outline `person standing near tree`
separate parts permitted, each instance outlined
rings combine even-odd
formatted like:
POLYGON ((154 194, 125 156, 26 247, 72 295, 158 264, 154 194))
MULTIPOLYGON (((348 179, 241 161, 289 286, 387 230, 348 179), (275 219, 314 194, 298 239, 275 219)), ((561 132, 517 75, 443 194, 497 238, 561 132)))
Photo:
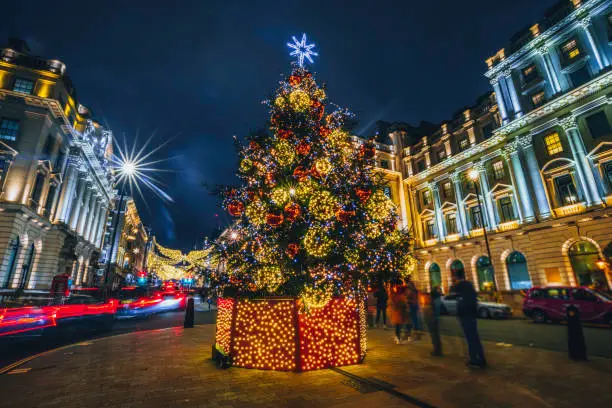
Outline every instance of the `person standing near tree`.
POLYGON ((378 326, 382 315, 382 327, 386 329, 387 319, 388 294, 384 284, 381 282, 377 290, 374 295, 376 298, 376 313, 375 326, 378 326))
POLYGON ((409 279, 406 280, 407 286, 407 295, 410 312, 410 314, 412 321, 412 327, 418 335, 418 332, 422 330, 420 318, 419 313, 419 292, 414 283, 409 279))
POLYGON ((474 367, 485 368, 487 364, 485 359, 484 350, 479 337, 477 326, 477 295, 475 290, 473 284, 465 279, 465 274, 464 270, 458 270, 454 273, 458 283, 455 286, 455 292, 458 298, 457 310, 458 316, 468 347, 469 359, 466 365, 469 367, 474 367))
POLYGON ((407 288, 400 279, 391 283, 389 293, 389 300, 388 309, 390 322, 395 326, 395 344, 401 344, 402 340, 401 330, 404 325, 406 328, 406 337, 409 342, 411 339, 411 332, 410 315, 407 296, 407 288))

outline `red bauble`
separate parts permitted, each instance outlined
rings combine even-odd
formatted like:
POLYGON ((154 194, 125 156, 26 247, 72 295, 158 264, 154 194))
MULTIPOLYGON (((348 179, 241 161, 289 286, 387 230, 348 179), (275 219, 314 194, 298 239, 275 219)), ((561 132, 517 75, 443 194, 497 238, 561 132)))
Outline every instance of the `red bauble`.
POLYGON ((249 148, 252 150, 256 150, 259 149, 260 145, 256 142, 255 141, 251 141, 249 144, 249 148))
POLYGON ((266 223, 271 226, 276 227, 282 224, 284 218, 282 214, 272 214, 270 213, 266 215, 266 223))
POLYGON ((347 211, 342 209, 338 209, 336 213, 336 216, 339 221, 343 223, 347 223, 350 219, 356 215, 355 211, 347 211))
POLYGON ((310 148, 311 148, 309 143, 303 140, 299 142, 296 148, 297 153, 300 155, 306 155, 310 152, 310 148))
POLYGON ((286 253, 288 257, 292 259, 296 257, 299 252, 299 245, 294 243, 289 243, 285 252, 286 253))
POLYGON ((297 203, 293 202, 289 202, 284 208, 285 214, 285 218, 290 221, 294 221, 301 215, 301 211, 300 207, 297 203))
POLYGON ((306 180, 309 175, 309 171, 307 170, 302 166, 298 166, 293 172, 293 176, 300 182, 306 180))
POLYGON ((371 194, 371 190, 357 189, 356 190, 356 194, 362 203, 368 200, 372 193, 371 194))
POLYGON ((278 132, 278 137, 285 140, 293 136, 293 132, 288 130, 283 129, 279 129, 278 132))
POLYGON ((315 165, 313 165, 310 170, 310 175, 315 178, 321 178, 321 175, 316 168, 315 165))
POLYGON ((302 79, 300 76, 295 75, 291 75, 289 78, 289 84, 295 87, 301 83, 302 79))
POLYGON ((304 76, 304 77, 309 78, 313 77, 311 76, 313 75, 309 72, 306 72, 304 76))
POLYGON ((244 205, 242 202, 238 201, 234 201, 230 203, 229 203, 227 207, 228 211, 232 216, 236 217, 241 216, 244 211, 244 205))
POLYGON ((320 126, 319 128, 319 132, 322 137, 324 138, 328 137, 331 133, 331 129, 327 128, 329 127, 320 126))

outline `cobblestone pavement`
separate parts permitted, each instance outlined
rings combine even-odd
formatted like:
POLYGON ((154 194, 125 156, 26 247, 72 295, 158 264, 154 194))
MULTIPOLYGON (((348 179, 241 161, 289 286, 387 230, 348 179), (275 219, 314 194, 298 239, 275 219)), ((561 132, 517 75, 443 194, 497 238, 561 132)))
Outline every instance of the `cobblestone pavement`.
POLYGON ((48 353, 17 368, 0 377, 0 407, 264 407, 411 407, 537 407, 612 406, 612 395, 609 391, 612 371, 612 360, 598 359, 580 363, 569 361, 566 354, 486 342, 485 347, 491 367, 486 370, 468 370, 463 363, 464 345, 460 339, 453 337, 444 338, 445 357, 429 357, 430 346, 425 338, 420 341, 403 345, 392 345, 392 331, 370 330, 368 356, 363 364, 337 369, 300 373, 269 372, 234 368, 219 371, 210 359, 214 325, 203 325, 190 329, 174 328, 127 334, 89 341, 48 353))

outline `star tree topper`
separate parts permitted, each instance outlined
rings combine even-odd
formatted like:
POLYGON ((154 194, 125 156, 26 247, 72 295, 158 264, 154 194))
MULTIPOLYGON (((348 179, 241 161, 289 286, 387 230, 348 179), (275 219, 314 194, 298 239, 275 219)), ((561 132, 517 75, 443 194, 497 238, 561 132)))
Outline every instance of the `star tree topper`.
POLYGON ((296 37, 292 36, 293 43, 287 43, 287 46, 293 50, 289 55, 297 57, 298 65, 303 68, 304 64, 304 58, 306 58, 310 63, 314 63, 312 56, 318 56, 318 53, 313 51, 315 44, 307 44, 307 37, 305 33, 302 36, 301 41, 298 41, 296 37))

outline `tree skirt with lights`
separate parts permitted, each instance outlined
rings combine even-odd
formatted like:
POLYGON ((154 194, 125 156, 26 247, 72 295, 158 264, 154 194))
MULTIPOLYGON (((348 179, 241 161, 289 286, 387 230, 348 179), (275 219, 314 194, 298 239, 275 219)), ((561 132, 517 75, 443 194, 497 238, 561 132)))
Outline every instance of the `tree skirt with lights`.
POLYGON ((215 352, 228 358, 233 366, 269 370, 302 371, 356 364, 364 359, 367 345, 366 336, 366 315, 365 304, 361 304, 353 299, 332 298, 324 307, 302 311, 299 299, 287 298, 247 299, 222 298, 218 300, 218 309, 215 344, 215 352))

